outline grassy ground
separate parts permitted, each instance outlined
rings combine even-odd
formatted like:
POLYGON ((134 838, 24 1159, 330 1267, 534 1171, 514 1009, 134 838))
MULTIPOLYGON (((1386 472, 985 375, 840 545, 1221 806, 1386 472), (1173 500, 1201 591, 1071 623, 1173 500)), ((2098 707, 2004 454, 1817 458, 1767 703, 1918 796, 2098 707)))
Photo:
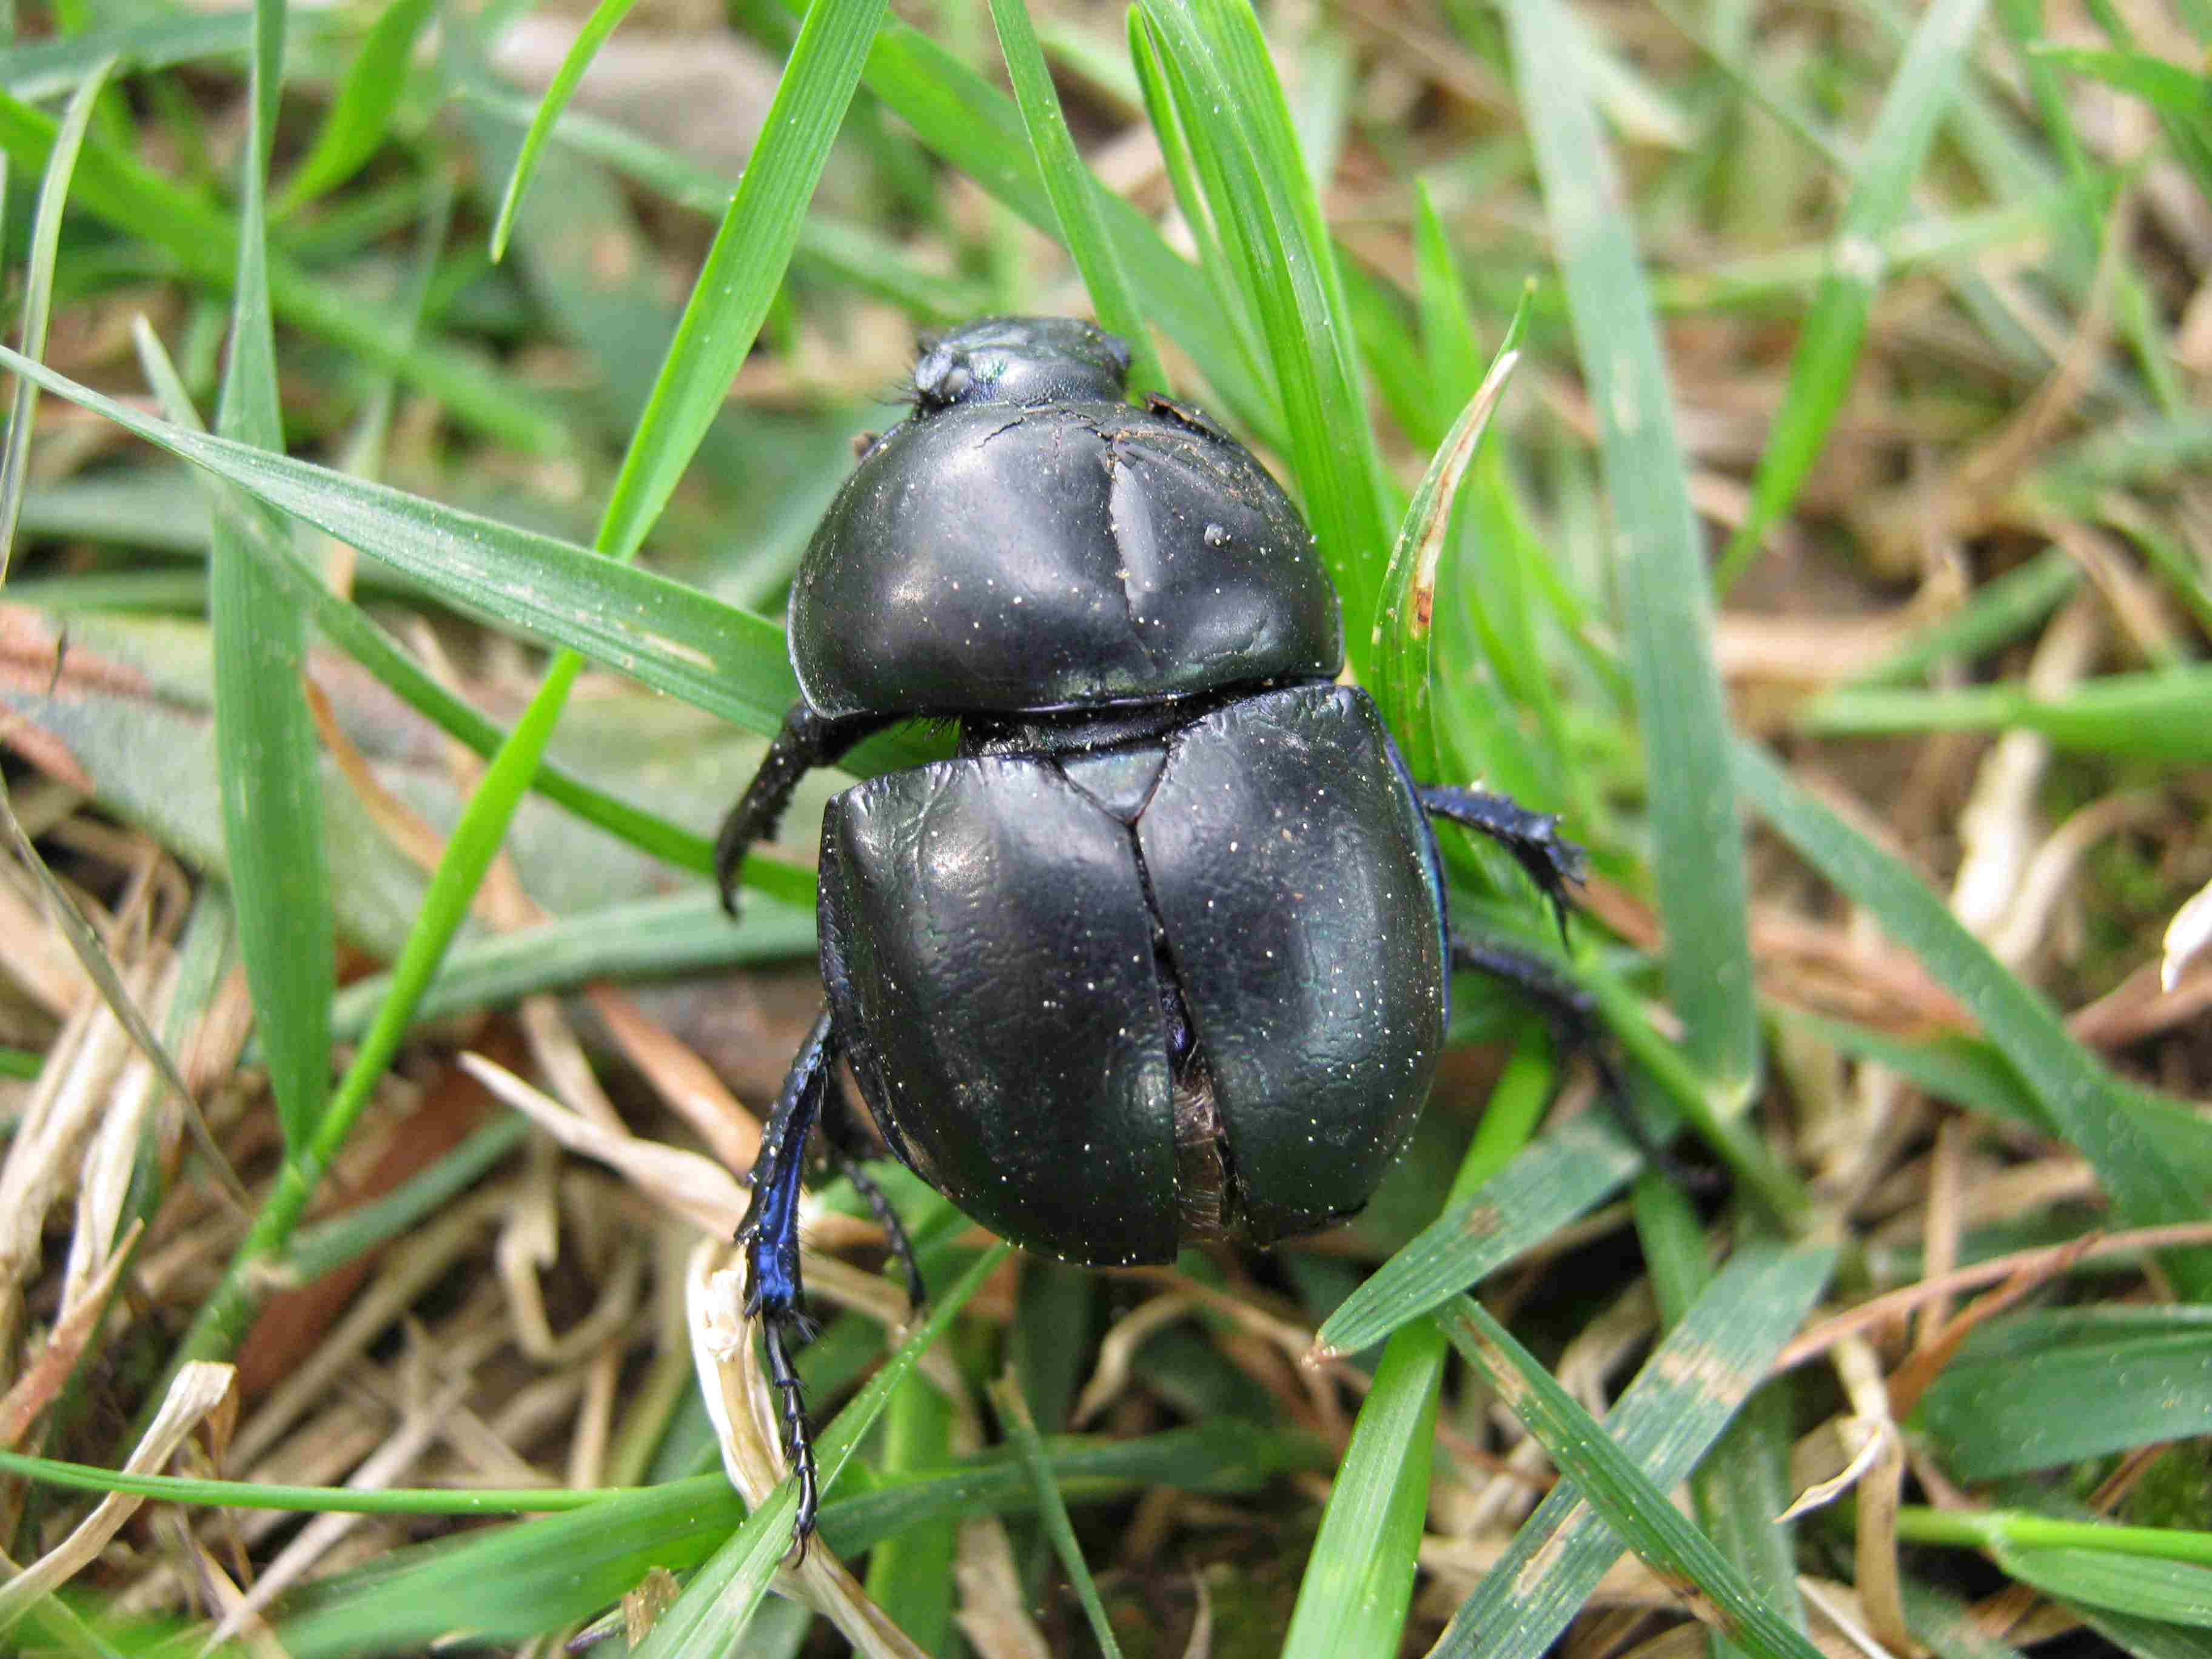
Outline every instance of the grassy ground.
MULTIPOLYGON (((0 464, 10 862, 0 914, 0 1649, 62 1653, 411 1653, 453 1632, 483 1651, 553 1653, 580 1632, 651 1653, 1390 1654, 2212 1654, 2212 1053, 2204 1042, 2212 859, 2212 7, 2090 0, 1275 4, 1258 26, 1241 0, 924 8, 610 0, 591 16, 404 0, 295 12, 73 0, 18 15, 0 64, 5 248, 25 382, 0 464), (1416 1145, 1356 1224, 1274 1255, 1190 1253, 1171 1270, 1093 1276, 1007 1255, 909 1176, 878 1166, 920 1243, 934 1301, 918 1333, 850 1188, 823 1188, 809 1283, 828 1328, 803 1359, 831 1487, 817 1547, 792 1572, 771 1404, 723 1271, 763 1110, 812 1012, 809 795, 732 927, 709 893, 708 837, 793 694, 779 624, 782 583, 921 330, 994 311, 1084 312, 1146 343, 1138 378, 1216 411, 1295 489, 1345 599, 1351 659, 1424 777, 1482 781, 1562 816, 1594 866, 1562 964, 1596 999, 1643 1116, 1698 1178, 1653 1170, 1593 1103, 1592 1066, 1475 978, 1416 1145)), ((1448 849, 1461 922, 1559 951, 1518 874, 1459 843, 1448 849)), ((861 750, 864 774, 920 753, 911 735, 861 750)))

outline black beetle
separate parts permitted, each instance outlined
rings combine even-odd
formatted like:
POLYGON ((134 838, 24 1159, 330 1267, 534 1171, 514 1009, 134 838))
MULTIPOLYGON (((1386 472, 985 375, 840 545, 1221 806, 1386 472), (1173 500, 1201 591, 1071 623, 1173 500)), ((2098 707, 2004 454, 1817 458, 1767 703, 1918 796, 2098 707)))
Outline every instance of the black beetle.
POLYGON ((957 723, 956 758, 876 777, 834 798, 822 826, 818 926, 827 1005, 791 1067, 767 1125, 741 1238, 800 1491, 794 1537, 803 1545, 816 1516, 816 1470, 787 1337, 812 1334, 802 1310, 796 1211, 805 1141, 819 1119, 921 1291, 896 1219, 853 1162, 862 1144, 834 1072, 845 1057, 890 1150, 971 1215, 1022 1246, 1094 1267, 1166 1261, 1194 1239, 1275 1243, 1358 1212, 1411 1133, 1443 1047, 1450 969, 1479 968, 1518 984, 1557 1022, 1587 1029, 1580 995, 1535 957, 1452 936, 1431 814, 1464 823, 1507 848, 1563 912, 1581 857, 1547 817, 1492 793, 1416 785, 1367 694, 1335 682, 1344 658, 1338 599, 1297 511, 1252 454, 1202 414, 1163 398, 1124 402, 1128 350, 1114 337, 1073 319, 1014 318, 974 322, 927 348, 914 372, 912 414, 868 446, 811 541, 791 592, 789 647, 803 695, 719 836, 716 869, 728 903, 748 848, 772 832, 800 775, 890 724, 919 716, 957 723))

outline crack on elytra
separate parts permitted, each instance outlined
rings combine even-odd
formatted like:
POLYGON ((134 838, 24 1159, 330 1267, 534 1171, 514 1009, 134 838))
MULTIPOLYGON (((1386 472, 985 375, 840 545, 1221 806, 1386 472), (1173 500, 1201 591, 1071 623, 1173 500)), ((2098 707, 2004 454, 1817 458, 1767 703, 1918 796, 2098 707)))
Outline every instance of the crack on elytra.
POLYGON ((1166 930, 1134 823, 1128 831, 1145 904, 1152 921, 1153 973, 1166 1036, 1170 1078, 1179 1235, 1183 1243, 1239 1237, 1244 1225, 1242 1191, 1215 1084, 1166 939, 1166 930))

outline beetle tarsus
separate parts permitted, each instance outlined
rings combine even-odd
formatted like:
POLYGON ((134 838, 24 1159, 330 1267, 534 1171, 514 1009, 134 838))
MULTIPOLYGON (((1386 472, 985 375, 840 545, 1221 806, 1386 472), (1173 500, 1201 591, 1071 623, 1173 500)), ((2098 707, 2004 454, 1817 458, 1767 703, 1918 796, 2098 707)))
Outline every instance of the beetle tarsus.
POLYGON ((1512 856, 1550 902, 1563 943, 1566 938, 1567 919, 1572 906, 1568 886, 1582 884, 1587 872, 1587 859, 1583 848, 1559 834, 1559 820, 1556 815, 1530 811, 1505 795, 1486 791, 1445 786, 1419 786, 1416 793, 1425 811, 1490 837, 1512 856))
POLYGON ((746 855, 756 843, 773 837, 799 782, 810 769, 835 763, 861 740, 890 722, 874 716, 835 718, 820 714, 803 700, 793 706, 752 779, 719 829, 714 852, 714 871, 724 908, 734 919, 738 914, 738 883, 746 855))
POLYGON ((764 1338, 770 1378, 781 1400, 784 1432, 783 1449, 799 1493, 793 1528, 793 1546, 798 1554, 795 1565, 804 1562, 807 1543, 815 1528, 818 1506, 817 1473, 811 1434, 805 1411, 802 1385, 786 1342, 787 1332, 811 1340, 810 1323, 800 1316, 787 1316, 767 1320, 764 1338))

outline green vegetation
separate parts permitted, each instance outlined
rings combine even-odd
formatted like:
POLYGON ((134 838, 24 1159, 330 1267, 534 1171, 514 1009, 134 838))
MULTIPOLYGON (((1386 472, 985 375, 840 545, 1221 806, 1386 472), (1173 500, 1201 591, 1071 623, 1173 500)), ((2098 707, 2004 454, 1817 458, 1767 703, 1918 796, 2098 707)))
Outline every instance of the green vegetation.
MULTIPOLYGON (((1120 16, 1049 0, 531 6, 52 0, 0 36, 0 198, 15 391, 0 469, 10 856, 0 915, 0 1650, 136 1656, 273 1638, 294 1656, 416 1652, 455 1632, 504 1652, 599 1634, 653 1655, 1015 1652, 1536 1656, 1627 1606, 1618 1651, 1703 1620, 1714 1652, 2007 1654, 2068 1636, 2156 1658, 2212 1652, 2212 1073, 2205 924, 2166 926, 2212 873, 2212 4, 1985 0, 1300 6, 1141 0, 1120 16), (1103 1277, 1010 1256, 902 1170, 879 1164, 937 1296, 913 1328, 866 1207, 842 1181, 823 1190, 809 1281, 826 1330, 802 1355, 826 1482, 817 1547, 777 1576, 790 1518, 772 1395, 720 1269, 764 1108, 812 1011, 810 868, 757 858, 741 925, 707 890, 713 829, 796 692, 777 616, 799 549, 927 329, 970 314, 1079 310, 1136 337, 1138 386, 1201 404, 1261 451, 1302 504, 1345 600, 1348 652, 1423 775, 1498 787, 1561 817, 1596 872, 1567 944, 1510 863, 1450 831, 1455 914, 1556 959, 1591 995, 1663 1170, 1592 1100, 1593 1066, 1478 979, 1457 985, 1454 1053, 1413 1148, 1367 1213, 1322 1240, 1103 1277), (128 1530, 104 1491, 174 1507, 128 1530)), ((860 776, 939 751, 917 729, 863 746, 860 776)))

